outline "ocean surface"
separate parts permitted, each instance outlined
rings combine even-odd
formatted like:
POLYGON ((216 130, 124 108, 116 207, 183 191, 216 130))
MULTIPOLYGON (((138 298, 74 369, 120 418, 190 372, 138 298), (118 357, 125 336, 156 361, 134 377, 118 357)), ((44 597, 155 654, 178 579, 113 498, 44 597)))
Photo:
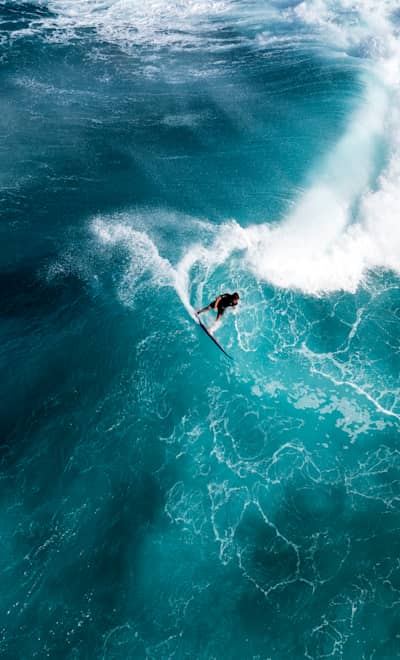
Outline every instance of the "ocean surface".
MULTIPOLYGON (((0 657, 5 660, 58 659, 290 660, 299 658, 366 659, 400 657, 400 4, 395 0, 0 0, 0 370, 0 657), (192 313, 223 292, 238 290, 242 299, 236 313, 228 310, 215 336, 235 359, 230 363, 196 324, 192 313)), ((213 312, 202 317, 210 326, 213 312)))

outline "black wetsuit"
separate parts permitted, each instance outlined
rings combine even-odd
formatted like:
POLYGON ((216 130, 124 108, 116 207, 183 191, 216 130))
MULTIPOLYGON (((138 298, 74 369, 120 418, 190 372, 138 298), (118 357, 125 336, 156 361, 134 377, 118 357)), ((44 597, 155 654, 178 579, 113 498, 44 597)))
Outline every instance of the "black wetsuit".
POLYGON ((218 303, 218 306, 216 307, 216 303, 217 299, 214 300, 211 304, 212 309, 216 310, 220 316, 222 315, 227 307, 231 307, 235 306, 234 300, 235 300, 234 296, 233 295, 228 293, 223 293, 225 294, 222 294, 218 303))

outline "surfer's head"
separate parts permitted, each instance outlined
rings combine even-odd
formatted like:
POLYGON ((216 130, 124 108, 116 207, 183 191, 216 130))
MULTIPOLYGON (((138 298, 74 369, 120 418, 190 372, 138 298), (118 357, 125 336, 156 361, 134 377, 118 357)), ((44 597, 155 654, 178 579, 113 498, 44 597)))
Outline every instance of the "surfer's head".
POLYGON ((233 304, 236 305, 238 304, 240 298, 238 292, 234 292, 232 295, 233 299, 233 304))

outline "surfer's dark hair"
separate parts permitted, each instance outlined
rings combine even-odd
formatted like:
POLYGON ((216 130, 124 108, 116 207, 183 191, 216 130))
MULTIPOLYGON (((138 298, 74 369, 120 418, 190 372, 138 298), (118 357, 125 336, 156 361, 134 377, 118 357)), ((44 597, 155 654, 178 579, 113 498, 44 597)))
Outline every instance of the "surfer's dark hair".
POLYGON ((239 292, 234 292, 232 295, 233 297, 239 299, 240 297, 238 293, 239 292))

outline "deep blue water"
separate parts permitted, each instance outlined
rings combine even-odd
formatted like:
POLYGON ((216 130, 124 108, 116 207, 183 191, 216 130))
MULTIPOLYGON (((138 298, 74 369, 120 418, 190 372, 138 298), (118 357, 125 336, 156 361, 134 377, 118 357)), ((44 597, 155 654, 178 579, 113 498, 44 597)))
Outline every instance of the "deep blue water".
POLYGON ((399 13, 395 2, 198 0, 125 0, 57 0, 26 2, 0 0, 0 285, 1 297, 0 648, 1 658, 121 658, 178 659, 394 658, 400 655, 400 474, 399 429, 400 231, 399 13), (236 313, 227 312, 215 335, 235 359, 229 363, 196 324, 190 314, 222 292, 238 290, 242 300, 236 313))

